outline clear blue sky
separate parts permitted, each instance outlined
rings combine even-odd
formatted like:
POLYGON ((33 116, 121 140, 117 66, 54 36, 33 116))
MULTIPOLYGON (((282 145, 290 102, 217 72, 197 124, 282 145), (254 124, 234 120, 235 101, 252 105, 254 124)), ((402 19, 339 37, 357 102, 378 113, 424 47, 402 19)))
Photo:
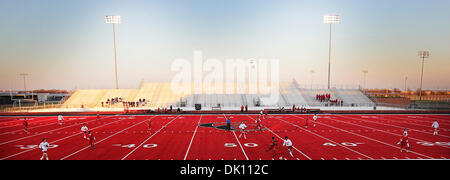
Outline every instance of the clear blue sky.
POLYGON ((362 84, 362 69, 368 69, 367 83, 369 88, 404 88, 404 77, 408 76, 408 87, 414 89, 418 87, 420 74, 420 62, 416 52, 423 49, 431 51, 431 56, 425 65, 424 88, 450 89, 450 1, 444 0, 313 0, 305 1, 265 0, 133 0, 0 0, 0 89, 23 89, 22 82, 18 74, 22 72, 29 73, 29 87, 35 89, 114 88, 112 33, 112 26, 104 23, 104 15, 118 14, 123 17, 123 23, 117 26, 119 82, 121 88, 137 88, 142 79, 169 81, 174 74, 170 69, 171 62, 177 58, 193 59, 193 50, 202 50, 205 58, 215 58, 222 60, 229 58, 280 58, 281 78, 287 80, 295 78, 302 84, 309 84, 311 80, 309 70, 315 69, 314 84, 326 84, 327 78, 328 48, 328 26, 323 23, 323 14, 340 14, 343 22, 333 27, 332 84, 355 85, 362 84))

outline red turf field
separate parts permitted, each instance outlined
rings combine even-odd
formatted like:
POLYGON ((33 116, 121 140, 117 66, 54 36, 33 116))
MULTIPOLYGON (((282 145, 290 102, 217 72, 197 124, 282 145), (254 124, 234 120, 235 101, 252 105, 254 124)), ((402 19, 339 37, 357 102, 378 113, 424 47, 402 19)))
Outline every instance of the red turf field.
POLYGON ((272 152, 266 152, 271 142, 271 137, 275 137, 279 143, 279 153, 276 158, 280 155, 289 160, 315 160, 402 159, 448 159, 450 155, 450 115, 369 115, 319 115, 318 122, 314 128, 311 115, 270 115, 262 122, 266 129, 261 131, 250 131, 247 135, 247 139, 239 138, 240 131, 229 131, 196 125, 206 123, 225 123, 225 117, 231 117, 231 122, 236 123, 246 119, 249 129, 254 129, 253 120, 258 115, 192 115, 112 116, 102 116, 98 122, 95 116, 65 116, 63 127, 57 124, 57 116, 51 117, 28 117, 29 127, 29 133, 24 132, 22 123, 24 117, 0 117, 0 160, 38 160, 42 153, 37 147, 42 138, 46 138, 51 147, 48 151, 48 155, 51 160, 77 160, 81 159, 132 160, 210 160, 272 160, 272 152), (96 137, 96 149, 91 149, 87 140, 83 139, 80 129, 82 123, 86 123, 89 129, 93 131, 96 137), (408 128, 410 148, 409 152, 401 152, 398 144, 404 127, 408 128), (282 144, 283 136, 287 136, 292 140, 294 148, 294 158, 290 157, 282 144), (438 135, 434 136, 431 126, 433 120, 438 120, 440 126, 438 135), (147 133, 147 119, 152 119, 152 126, 151 133, 147 133), (305 118, 310 118, 307 129, 305 125, 305 118))

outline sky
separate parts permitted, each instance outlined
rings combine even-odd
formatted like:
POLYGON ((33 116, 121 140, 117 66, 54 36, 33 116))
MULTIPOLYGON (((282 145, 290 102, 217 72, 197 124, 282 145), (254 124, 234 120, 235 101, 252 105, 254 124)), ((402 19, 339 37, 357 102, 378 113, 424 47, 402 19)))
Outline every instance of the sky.
POLYGON ((340 14, 342 23, 332 25, 331 84, 341 87, 352 87, 362 85, 364 77, 362 71, 367 69, 366 84, 367 88, 397 88, 404 89, 407 76, 406 86, 411 89, 418 89, 420 82, 421 60, 416 53, 420 50, 430 50, 430 57, 426 59, 424 68, 423 89, 450 90, 450 10, 450 1, 442 0, 277 0, 93 0, 0 0, 0 90, 23 89, 23 80, 19 74, 28 73, 26 82, 28 89, 109 89, 115 87, 114 70, 113 37, 112 25, 104 23, 104 15, 122 15, 122 23, 116 26, 117 57, 119 88, 136 89, 142 81, 170 81, 177 72, 171 71, 171 64, 178 58, 190 60, 194 59, 194 51, 202 51, 204 60, 212 58, 222 61, 231 58, 256 59, 278 59, 280 63, 280 81, 290 81, 295 78, 299 84, 308 85, 312 83, 318 86, 327 85, 329 25, 323 23, 323 15, 328 14, 340 14))

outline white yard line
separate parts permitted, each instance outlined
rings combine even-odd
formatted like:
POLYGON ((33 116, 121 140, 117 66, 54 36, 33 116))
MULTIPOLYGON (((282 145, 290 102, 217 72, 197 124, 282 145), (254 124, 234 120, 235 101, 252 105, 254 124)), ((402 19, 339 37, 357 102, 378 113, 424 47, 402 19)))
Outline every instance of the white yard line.
MULTIPOLYGON (((146 119, 142 120, 144 121, 135 124, 122 130, 115 133, 107 137, 102 139, 103 140, 97 141, 95 142, 94 145, 102 142, 118 134, 123 132, 124 131, 141 124, 145 122, 146 121, 148 120, 146 119)), ((87 146, 79 150, 64 157, 59 160, 63 160, 76 154, 80 152, 85 150, 86 149, 92 147, 90 146, 91 145, 87 146)), ((157 116, 155 116, 150 119, 152 119, 157 116)))
POLYGON ((243 153, 246 158, 246 160, 250 160, 249 159, 244 150, 241 143, 240 142, 236 135, 234 131, 233 132, 233 133, 235 137, 238 142, 243 153))
MULTIPOLYGON (((404 126, 400 126, 394 125, 378 122, 370 121, 357 118, 353 117, 345 116, 341 116, 341 118, 349 118, 362 121, 371 123, 378 124, 382 125, 395 127, 401 129, 405 128, 404 126)), ((428 134, 432 135, 434 133, 426 132, 412 128, 408 127, 407 126, 408 130, 409 130, 418 132, 426 134, 428 134)), ((450 136, 447 136, 438 134, 438 136, 447 137, 445 138, 450 138, 450 136)), ((430 124, 430 128, 428 129, 432 129, 430 124)), ((333 118, 333 120, 337 120, 335 119, 333 118)), ((420 140, 423 141, 425 140, 420 140)), ((368 126, 367 128, 369 128, 368 126)))
MULTIPOLYGON (((248 156, 247 156, 245 151, 242 146, 242 145, 237 137, 235 132, 233 131, 232 131, 236 139, 239 144, 242 151, 247 160, 249 160, 248 156)), ((224 113, 223 115, 225 118, 226 119, 227 119, 224 113)))
MULTIPOLYGON (((373 141, 378 142, 378 143, 386 145, 397 149, 401 149, 399 147, 395 146, 394 146, 391 144, 377 140, 372 138, 355 133, 342 129, 329 125, 325 124, 321 122, 317 122, 317 123, 336 129, 341 130, 341 131, 349 133, 354 135, 357 136, 373 141)), ((419 153, 412 151, 408 151, 418 155, 428 158, 433 159, 433 158, 419 153)))
MULTIPOLYGON (((362 125, 355 124, 353 123, 347 122, 333 118, 330 118, 336 121, 342 122, 348 124, 361 127, 374 130, 377 131, 378 131, 389 134, 402 137, 402 135, 397 134, 393 133, 378 129, 369 127, 362 125)), ((417 141, 430 142, 428 141, 416 138, 410 137, 409 138, 417 141)), ((450 148, 450 147, 444 146, 440 146, 446 148, 450 148)), ((402 129, 405 127, 399 127, 402 129)))
MULTIPOLYGON (((53 144, 60 141, 82 134, 82 132, 78 132, 80 133, 73 134, 69 136, 67 136, 51 142, 49 142, 49 144, 53 144)), ((8 156, 1 159, 0 160, 2 160, 16 156, 30 151, 37 150, 35 149, 31 149, 24 151, 8 156)), ((121 119, 115 121, 99 126, 98 126, 94 128, 92 128, 92 130, 95 129, 100 128, 107 125, 123 120, 121 119)))
POLYGON ((199 124, 202 118, 202 115, 201 115, 196 127, 194 133, 192 137, 189 145, 184 158, 185 161, 187 157, 193 141, 196 134, 197 130, 199 126, 199 124))
POLYGON ((181 115, 179 115, 168 123, 166 124, 162 127, 156 132, 153 134, 148 138, 144 141, 138 146, 125 156, 120 160, 123 160, 125 159, 134 152, 145 143, 149 140, 155 135, 157 134, 164 128, 169 124, 179 117, 181 115))
POLYGON ((314 135, 331 142, 337 145, 353 152, 363 156, 370 159, 374 159, 373 158, 369 156, 357 151, 347 147, 330 139, 324 137, 316 133, 312 132, 309 130, 302 128, 302 127, 295 124, 289 122, 282 119, 277 119, 281 121, 282 121, 291 125, 302 129, 314 135))
MULTIPOLYGON (((307 159, 312 160, 311 158, 301 151, 294 146, 292 146, 295 150, 307 158, 307 159)), ((284 141, 285 140, 273 131, 267 127, 266 126, 267 130, 268 130, 273 134, 279 138, 280 139, 284 141)), ((251 116, 247 115, 248 116, 254 120, 251 116)))
MULTIPOLYGON (((48 133, 55 131, 56 131, 70 127, 77 126, 79 126, 79 124, 83 124, 81 123, 76 123, 78 124, 74 124, 69 126, 65 126, 61 128, 51 130, 47 131, 32 135, 23 137, 21 138, 16 139, 5 142, 0 143, 0 145, 2 145, 17 141, 29 138, 36 136, 37 136, 48 133)), ((88 123, 94 121, 95 121, 95 119, 90 121, 84 122, 83 123, 88 123)))

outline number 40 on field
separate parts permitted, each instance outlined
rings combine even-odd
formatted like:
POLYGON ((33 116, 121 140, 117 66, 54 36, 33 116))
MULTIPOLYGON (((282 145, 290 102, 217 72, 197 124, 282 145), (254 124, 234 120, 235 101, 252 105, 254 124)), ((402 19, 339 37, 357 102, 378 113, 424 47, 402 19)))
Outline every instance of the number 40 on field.
MULTIPOLYGON (((352 147, 357 146, 361 144, 365 144, 364 143, 358 142, 352 143, 354 142, 344 142, 340 143, 341 145, 346 146, 354 146, 352 147)), ((327 142, 322 145, 324 146, 337 146, 337 144, 335 143, 327 142)))

